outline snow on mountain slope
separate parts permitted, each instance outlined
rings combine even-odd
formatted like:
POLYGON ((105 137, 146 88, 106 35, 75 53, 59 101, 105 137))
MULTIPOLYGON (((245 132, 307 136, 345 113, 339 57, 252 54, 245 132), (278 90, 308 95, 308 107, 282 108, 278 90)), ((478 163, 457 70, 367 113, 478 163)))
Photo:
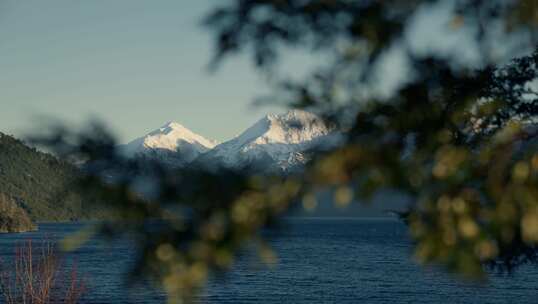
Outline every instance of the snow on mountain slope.
POLYGON ((271 170, 277 169, 286 170, 296 165, 304 164, 309 157, 304 153, 310 149, 329 142, 334 145, 335 140, 332 131, 321 118, 311 113, 299 110, 292 110, 282 114, 276 114, 267 115, 241 134, 233 139, 223 143, 201 156, 204 163, 210 163, 232 168, 239 168, 249 166, 261 167, 271 170))
POLYGON ((127 144, 120 147, 121 151, 130 157, 138 156, 154 158, 162 161, 173 166, 181 166, 190 162, 196 158, 201 154, 215 147, 217 143, 215 141, 209 140, 193 132, 180 124, 176 122, 169 122, 162 127, 142 137, 136 139, 127 144))

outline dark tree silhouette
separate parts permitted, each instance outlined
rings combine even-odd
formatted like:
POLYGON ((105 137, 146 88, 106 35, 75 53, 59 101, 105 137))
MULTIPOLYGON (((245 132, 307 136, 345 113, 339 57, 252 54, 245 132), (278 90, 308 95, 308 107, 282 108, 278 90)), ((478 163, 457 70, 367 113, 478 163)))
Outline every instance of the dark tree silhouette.
POLYGON ((538 115, 538 84, 531 84, 538 79, 538 50, 535 50, 532 55, 522 57, 514 59, 510 64, 490 72, 490 79, 486 84, 482 92, 482 96, 488 100, 495 102, 501 102, 504 104, 498 107, 497 111, 491 122, 496 128, 502 127, 509 121, 513 119, 517 119, 528 122, 533 120, 538 115))

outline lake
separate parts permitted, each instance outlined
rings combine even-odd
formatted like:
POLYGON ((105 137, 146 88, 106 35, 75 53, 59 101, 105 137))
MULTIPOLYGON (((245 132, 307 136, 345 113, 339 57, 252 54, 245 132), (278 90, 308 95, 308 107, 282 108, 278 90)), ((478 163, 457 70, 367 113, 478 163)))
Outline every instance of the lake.
MULTIPOLYGON (((488 282, 480 283, 464 281, 437 268, 418 266, 411 258, 411 245, 404 224, 392 219, 319 219, 287 219, 288 229, 281 232, 266 232, 279 256, 279 263, 272 268, 264 267, 254 255, 247 255, 236 261, 234 268, 224 279, 211 281, 199 301, 206 303, 431 303, 535 303, 538 292, 538 268, 534 266, 525 266, 511 275, 501 274, 490 274, 488 282)), ((146 286, 130 289, 125 284, 124 275, 136 258, 133 244, 127 240, 110 243, 100 239, 94 239, 78 250, 68 255, 77 261, 79 272, 83 273, 90 284, 89 292, 83 303, 163 303, 165 299, 163 293, 146 286)), ((0 235, 0 255, 4 260, 13 255, 15 244, 26 239, 60 238, 79 229, 82 224, 41 224, 38 233, 0 235)))

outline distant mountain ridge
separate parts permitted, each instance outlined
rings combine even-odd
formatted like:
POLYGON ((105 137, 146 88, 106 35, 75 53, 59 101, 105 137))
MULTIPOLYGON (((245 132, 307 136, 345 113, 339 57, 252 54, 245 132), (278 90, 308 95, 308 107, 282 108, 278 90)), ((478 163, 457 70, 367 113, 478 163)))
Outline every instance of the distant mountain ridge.
POLYGON ((340 134, 326 124, 324 120, 314 114, 300 110, 291 110, 282 114, 268 114, 242 133, 234 138, 217 145, 215 141, 209 140, 195 133, 178 123, 169 123, 161 128, 120 147, 128 156, 148 157, 159 160, 171 166, 180 167, 187 165, 232 168, 239 169, 249 167, 264 171, 286 171, 304 164, 309 160, 308 151, 314 149, 332 147, 340 140, 340 134))

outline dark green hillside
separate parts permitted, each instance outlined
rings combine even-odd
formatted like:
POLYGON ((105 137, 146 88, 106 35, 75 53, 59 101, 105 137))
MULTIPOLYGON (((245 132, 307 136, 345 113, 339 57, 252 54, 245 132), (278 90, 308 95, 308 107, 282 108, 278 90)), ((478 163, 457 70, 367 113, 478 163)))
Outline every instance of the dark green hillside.
POLYGON ((59 160, 53 156, 36 150, 27 146, 22 142, 10 136, 0 133, 0 193, 4 193, 14 198, 28 213, 33 220, 40 221, 62 221, 98 218, 102 215, 91 201, 83 198, 70 189, 70 184, 75 180, 79 173, 76 167, 66 162, 59 160))
POLYGON ((15 200, 12 199, 1 193, 0 194, 0 233, 26 232, 36 230, 36 226, 31 220, 28 215, 26 211, 21 208, 20 207, 15 200))

